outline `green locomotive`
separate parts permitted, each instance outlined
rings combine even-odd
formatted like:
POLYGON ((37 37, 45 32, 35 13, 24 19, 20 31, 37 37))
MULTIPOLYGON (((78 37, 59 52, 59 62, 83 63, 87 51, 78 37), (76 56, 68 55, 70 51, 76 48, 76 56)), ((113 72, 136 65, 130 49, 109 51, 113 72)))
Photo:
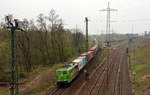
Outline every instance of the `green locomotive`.
POLYGON ((77 76, 79 72, 78 67, 78 65, 72 62, 72 63, 67 64, 56 70, 56 77, 57 85, 60 86, 62 84, 68 84, 77 76))

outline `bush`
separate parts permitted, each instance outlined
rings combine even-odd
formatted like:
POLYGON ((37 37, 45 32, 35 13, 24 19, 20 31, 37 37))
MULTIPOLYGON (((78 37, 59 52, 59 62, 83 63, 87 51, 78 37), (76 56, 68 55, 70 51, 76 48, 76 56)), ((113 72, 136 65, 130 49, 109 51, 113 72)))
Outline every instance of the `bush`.
POLYGON ((19 78, 25 78, 27 76, 27 72, 22 72, 24 71, 20 72, 19 76, 21 77, 19 78))
POLYGON ((1 82, 5 82, 9 81, 9 77, 10 73, 9 72, 5 72, 1 71, 0 74, 0 80, 1 82))

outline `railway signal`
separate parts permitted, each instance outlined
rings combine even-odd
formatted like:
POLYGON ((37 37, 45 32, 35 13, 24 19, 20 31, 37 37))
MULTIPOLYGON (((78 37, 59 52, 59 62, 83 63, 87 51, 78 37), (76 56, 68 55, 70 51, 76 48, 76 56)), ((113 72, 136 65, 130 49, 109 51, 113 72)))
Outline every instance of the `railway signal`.
POLYGON ((17 47, 16 34, 16 30, 20 30, 23 31, 21 30, 23 29, 19 28, 19 24, 17 19, 14 19, 14 23, 13 24, 12 20, 10 16, 6 16, 5 18, 7 26, 7 28, 11 33, 11 72, 10 87, 10 94, 13 95, 19 95, 18 80, 18 68, 17 53, 17 47))
POLYGON ((134 46, 133 50, 134 48, 133 53, 133 83, 135 83, 135 74, 136 76, 135 67, 135 47, 137 46, 134 46))
POLYGON ((126 54, 128 57, 129 49, 129 48, 126 48, 126 54))

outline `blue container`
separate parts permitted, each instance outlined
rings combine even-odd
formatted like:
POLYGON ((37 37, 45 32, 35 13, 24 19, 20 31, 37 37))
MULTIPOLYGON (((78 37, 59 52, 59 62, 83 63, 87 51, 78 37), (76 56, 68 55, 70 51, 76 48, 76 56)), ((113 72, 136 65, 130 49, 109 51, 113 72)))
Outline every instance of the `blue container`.
POLYGON ((83 62, 84 68, 86 66, 87 62, 87 57, 85 56, 80 56, 79 58, 83 60, 83 62))
POLYGON ((85 55, 84 60, 84 65, 88 64, 87 63, 87 57, 85 55))

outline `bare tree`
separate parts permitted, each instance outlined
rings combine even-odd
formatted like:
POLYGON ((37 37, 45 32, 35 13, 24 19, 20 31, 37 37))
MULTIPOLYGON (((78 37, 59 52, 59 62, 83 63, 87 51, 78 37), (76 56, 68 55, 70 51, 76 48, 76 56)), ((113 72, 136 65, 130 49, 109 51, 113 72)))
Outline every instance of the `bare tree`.
POLYGON ((85 38, 80 29, 72 29, 73 32, 72 37, 72 46, 76 48, 78 52, 78 53, 82 53, 80 52, 84 50, 84 48, 85 38))
MULTIPOLYGON (((48 36, 48 30, 47 31, 46 16, 43 15, 43 14, 39 14, 38 19, 37 19, 38 24, 40 28, 40 31, 38 31, 40 39, 41 44, 44 43, 44 47, 45 49, 44 49, 44 52, 43 49, 42 49, 43 47, 41 47, 41 52, 43 52, 43 53, 46 52, 49 60, 50 59, 50 53, 49 53, 49 49, 50 49, 49 44, 48 44, 48 37, 50 37, 50 36, 48 36)), ((42 45, 41 46, 42 46, 42 45)))
POLYGON ((22 67, 22 64, 21 63, 24 63, 25 65, 25 69, 29 72, 30 72, 32 68, 31 57, 32 57, 31 54, 32 53, 31 50, 32 46, 31 45, 31 39, 32 41, 31 37, 32 38, 30 34, 29 27, 29 21, 27 19, 23 19, 23 22, 21 26, 22 27, 24 31, 18 31, 18 36, 17 34, 18 40, 17 39, 18 45, 18 47, 21 52, 20 55, 20 57, 23 57, 19 59, 23 59, 22 60, 20 63, 20 67, 22 67))
POLYGON ((57 41, 56 37, 56 33, 58 26, 58 25, 62 23, 62 19, 60 19, 58 13, 57 15, 54 9, 51 9, 51 10, 48 17, 46 18, 48 19, 50 23, 51 37, 51 48, 53 49, 51 53, 53 54, 51 60, 52 58, 51 63, 54 63, 55 60, 53 60, 54 58, 54 56, 55 58, 57 54, 56 49, 56 39, 57 41))

